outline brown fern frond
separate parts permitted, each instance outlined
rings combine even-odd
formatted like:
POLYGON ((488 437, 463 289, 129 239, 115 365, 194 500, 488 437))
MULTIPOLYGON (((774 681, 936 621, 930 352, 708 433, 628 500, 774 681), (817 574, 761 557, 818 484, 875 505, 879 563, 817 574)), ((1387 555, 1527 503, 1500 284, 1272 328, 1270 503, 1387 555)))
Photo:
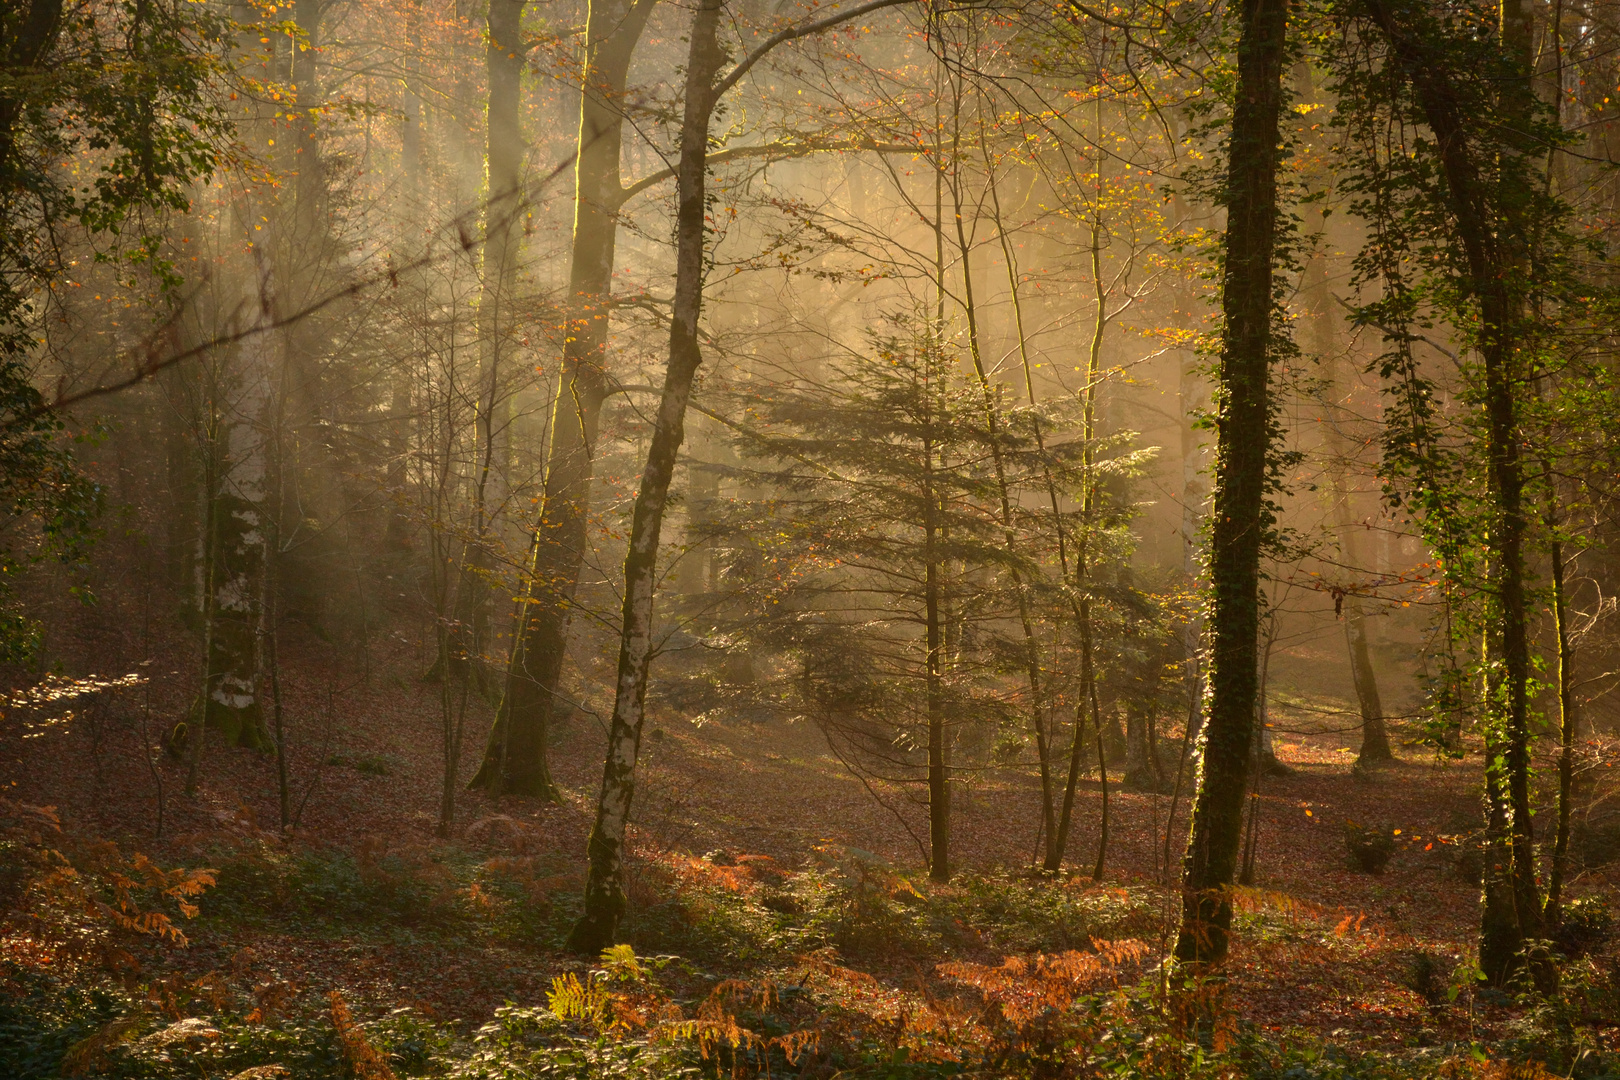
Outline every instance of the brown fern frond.
POLYGON ((133 1038, 134 1034, 140 1023, 138 1015, 118 1019, 104 1025, 95 1032, 70 1046, 59 1065, 59 1073, 65 1077, 75 1077, 103 1071, 110 1063, 109 1051, 114 1047, 133 1038))
POLYGON ((345 1060, 355 1080, 398 1080, 384 1055, 371 1045, 363 1030, 355 1021, 340 991, 334 989, 329 995, 332 1020, 338 1036, 345 1060))

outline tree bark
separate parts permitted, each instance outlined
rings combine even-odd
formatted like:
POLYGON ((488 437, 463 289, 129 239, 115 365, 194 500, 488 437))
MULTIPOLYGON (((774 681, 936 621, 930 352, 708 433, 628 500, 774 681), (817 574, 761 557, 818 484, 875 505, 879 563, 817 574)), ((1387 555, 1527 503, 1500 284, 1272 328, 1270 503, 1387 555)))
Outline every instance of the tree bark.
MULTIPOLYGON (((386 448, 385 494, 389 502, 384 548, 393 554, 408 550, 412 542, 413 525, 407 512, 412 438, 411 418, 413 382, 407 362, 399 361, 392 367, 386 448)), ((399 219, 406 261, 412 262, 417 250, 418 223, 427 211, 423 185, 425 171, 424 148, 424 105, 420 95, 415 62, 409 63, 401 94, 401 154, 402 194, 399 219)), ((407 24, 407 38, 412 54, 420 51, 420 9, 413 7, 407 24)))
MULTIPOLYGON (((1029 404, 1034 408, 1038 403, 1020 293, 1016 254, 1004 225, 996 178, 991 173, 991 160, 981 125, 980 146, 990 180, 987 185, 998 238, 1006 270, 1018 350, 1029 404)), ((1061 853, 1056 849, 1057 818, 1051 771, 1051 750, 1046 719, 1046 702, 1038 690, 1039 665, 1032 669, 1032 725, 1036 739, 1041 788, 1042 834, 1047 838, 1043 868, 1061 865, 1061 853)), ((1061 511, 1057 487, 1046 448, 1040 419, 1037 415, 1032 418, 1033 432, 1041 461, 1044 483, 1050 503, 1062 577, 1067 582, 1069 575, 1068 538, 1061 511)), ((1074 606, 1077 623, 1083 620, 1077 601, 1074 606)), ((1020 584, 1021 607, 1025 604, 1020 584)))
POLYGON ((1360 597, 1352 593, 1344 598, 1346 640, 1362 722, 1362 734, 1357 763, 1363 765, 1394 761, 1394 756, 1389 740, 1375 674, 1368 648, 1365 615, 1360 597))
MULTIPOLYGON (((1342 406, 1348 389, 1341 385, 1339 358, 1326 273, 1320 253, 1313 253, 1305 268, 1303 290, 1311 307, 1312 347, 1324 372, 1323 412, 1324 446, 1328 456, 1332 525, 1338 530, 1341 561, 1351 574, 1361 574, 1360 552, 1355 530, 1357 525, 1350 495, 1349 464, 1351 441, 1340 427, 1349 411, 1342 406)), ((1358 593, 1351 589, 1343 595, 1338 606, 1345 625, 1347 655, 1362 721, 1362 737, 1357 764, 1393 761, 1376 678, 1368 647, 1364 606, 1358 593)), ((1326 230, 1326 217, 1320 219, 1320 228, 1326 230)))
POLYGON ((1238 81, 1232 116, 1226 197, 1227 219, 1222 295, 1224 328, 1217 421, 1218 436, 1209 565, 1211 598, 1208 716, 1201 737, 1199 780, 1182 874, 1183 909, 1174 955, 1181 962, 1202 965, 1218 963, 1227 953, 1231 912, 1229 892, 1239 851, 1257 692, 1258 568, 1266 524, 1265 491, 1272 421, 1269 388, 1282 66, 1288 23, 1288 0, 1241 0, 1237 9, 1242 29, 1237 51, 1238 81))
POLYGON ((208 639, 211 688, 203 704, 204 727, 217 728, 229 742, 262 750, 268 746, 259 694, 262 593, 267 554, 266 537, 268 450, 265 427, 271 400, 271 369, 275 353, 274 286, 268 243, 253 245, 254 265, 247 271, 240 315, 254 331, 237 346, 230 396, 223 408, 224 452, 212 501, 209 543, 212 586, 208 639))
POLYGON ((600 411, 607 392, 606 356, 618 211, 623 195, 620 173, 624 116, 622 106, 630 60, 656 0, 592 0, 587 19, 581 107, 576 154, 575 213, 562 366, 552 419, 541 505, 509 660, 505 691, 480 769, 470 785, 493 794, 511 793, 559 799, 550 774, 547 748, 550 722, 566 652, 568 623, 587 546, 587 518, 600 411))

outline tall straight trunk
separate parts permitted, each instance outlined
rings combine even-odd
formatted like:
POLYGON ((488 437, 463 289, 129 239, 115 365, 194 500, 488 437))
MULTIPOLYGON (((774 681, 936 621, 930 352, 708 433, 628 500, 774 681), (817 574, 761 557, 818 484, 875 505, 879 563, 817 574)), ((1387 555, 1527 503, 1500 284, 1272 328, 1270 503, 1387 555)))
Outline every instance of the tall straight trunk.
MULTIPOLYGON (((1320 253, 1313 253, 1306 266, 1302 290, 1311 309, 1312 348, 1324 373, 1323 418, 1323 446, 1327 451, 1333 524, 1339 535, 1341 561, 1354 573, 1360 573, 1361 564, 1354 509, 1351 501, 1349 471, 1350 443, 1341 426, 1350 411, 1342 406, 1348 390, 1341 383, 1341 368, 1324 261, 1320 253)), ((1368 764, 1393 760, 1374 668, 1370 659, 1365 611, 1360 596, 1352 589, 1341 598, 1339 613, 1344 621, 1348 660, 1362 720, 1362 737, 1357 763, 1368 764)), ((1325 232, 1325 217, 1320 224, 1325 232)))
MULTIPOLYGON (((1179 442, 1181 473, 1179 537, 1181 541, 1183 577, 1191 589, 1200 577, 1200 532, 1205 519, 1204 508, 1207 493, 1201 476, 1204 445, 1200 437, 1198 414, 1209 396, 1203 387, 1200 364, 1197 355, 1188 349, 1179 356, 1177 393, 1180 418, 1179 442)), ((1200 612, 1193 611, 1180 626, 1183 651, 1183 678, 1187 707, 1184 741, 1196 736, 1202 722, 1204 669, 1201 651, 1203 624, 1200 612)), ((1193 294, 1177 293, 1177 320, 1183 329, 1191 329, 1194 319, 1190 310, 1200 303, 1193 294)), ((1173 217, 1178 226, 1186 222, 1189 216, 1181 195, 1172 194, 1173 217)), ((1166 826, 1167 842, 1174 824, 1172 815, 1166 826)))
POLYGON ((947 735, 942 700, 945 645, 943 629, 942 577, 938 547, 940 536, 937 495, 933 481, 934 449, 931 439, 924 438, 925 562, 925 597, 926 696, 928 741, 928 766, 927 777, 930 836, 930 878, 938 883, 950 880, 950 794, 947 761, 947 735))
MULTIPOLYGON (((1096 507, 1096 488, 1093 472, 1096 431, 1096 401, 1101 372, 1101 353, 1109 316, 1106 309, 1107 292, 1102 280, 1101 161, 1097 166, 1098 186, 1090 234, 1090 260, 1096 309, 1090 339, 1083 401, 1081 482, 1083 486, 1082 497, 1081 532, 1076 542, 1073 579, 1080 689, 1066 784, 1063 792, 1054 863, 1047 868, 1055 872, 1066 849, 1083 761, 1087 709, 1091 709, 1099 750, 1103 746, 1100 714, 1096 709, 1093 626, 1089 590, 1090 532, 1096 507)), ((1098 761, 1106 798, 1106 758, 1101 756, 1098 761)), ((1101 144, 1100 101, 1098 102, 1098 140, 1101 144)))
MULTIPOLYGON (((1046 738, 1044 719, 1046 704, 1043 691, 1040 647, 1030 609, 1030 600, 1024 575, 1018 566, 1019 552, 1011 489, 1006 470, 1001 419, 994 391, 984 359, 971 263, 971 249, 966 233, 960 171, 954 154, 960 138, 953 133, 953 170, 950 183, 955 235, 963 283, 963 305, 968 331, 970 356, 981 397, 980 402, 991 451, 1003 545, 1016 598, 1023 645, 1025 673, 1029 690, 1032 723, 1042 741, 1046 738)), ((1054 873, 1061 867, 1063 830, 1061 824, 1048 830, 1043 869, 1054 873)), ((1052 802, 1048 767, 1044 771, 1046 789, 1043 808, 1049 811, 1052 802)), ((961 102, 957 99, 953 113, 953 127, 960 119, 961 102)), ((1046 747, 1040 747, 1044 766, 1050 752, 1046 747)), ((938 165, 943 179, 944 163, 938 165)), ((943 213, 942 204, 936 212, 943 213)))
POLYGON ((199 701, 191 722, 186 725, 187 772, 183 790, 188 797, 196 794, 206 739, 206 702, 212 699, 214 688, 213 649, 212 636, 215 575, 214 516, 217 504, 212 495, 218 472, 218 424, 211 402, 204 402, 206 428, 203 443, 202 480, 203 484, 202 531, 200 547, 201 573, 199 595, 202 630, 202 652, 203 674, 199 701))
MULTIPOLYGON (((1183 575, 1190 589, 1200 576, 1200 535, 1206 491, 1200 476, 1203 446, 1199 439, 1197 411, 1208 398, 1200 390, 1199 367, 1194 356, 1186 355, 1181 360, 1178 382, 1178 400, 1181 416, 1180 446, 1181 454, 1181 522, 1180 531, 1183 575)), ((1194 612, 1182 623, 1181 634, 1184 662, 1183 677, 1187 706, 1186 737, 1195 738, 1201 728, 1203 714, 1204 666, 1202 654, 1203 621, 1200 613, 1194 612)))
MULTIPOLYGON (((992 172, 986 139, 981 125, 980 146, 990 178, 987 185, 998 239, 1006 269, 1018 350, 1028 400, 1032 408, 1039 403, 1024 321, 1015 251, 1004 225, 997 182, 992 172)), ((1043 867, 1052 872, 1061 865, 1062 854, 1056 847, 1057 827, 1056 805, 1051 774, 1051 755, 1044 700, 1037 700, 1032 707, 1033 728, 1036 738, 1042 797, 1042 833, 1047 838, 1043 867)), ((1047 454, 1039 415, 1032 420, 1037 449, 1042 465, 1044 484, 1049 498, 1063 579, 1067 582, 1069 574, 1068 538, 1062 515, 1056 483, 1047 454)), ((1077 606, 1075 612, 1078 623, 1081 615, 1077 606)))
POLYGON ((253 247, 253 264, 245 269, 244 291, 238 314, 252 332, 237 345, 229 381, 229 398, 222 421, 224 453, 212 499, 209 537, 212 584, 208 633, 212 687, 204 702, 205 726, 216 728, 231 742, 260 749, 268 747, 260 698, 262 592, 267 552, 266 537, 268 448, 265 430, 271 401, 271 369, 275 353, 274 282, 268 243, 253 247))
POLYGON ((630 60, 656 0, 592 0, 587 18, 575 171, 574 222, 562 365, 549 433, 542 499, 509 659, 505 690, 479 771, 471 784, 492 794, 511 793, 558 799, 547 755, 549 727, 566 653, 568 624, 581 569, 588 548, 587 523, 594 454, 602 404, 607 394, 606 358, 618 213, 623 191, 620 175, 624 113, 623 101, 630 60))
MULTIPOLYGON (((389 510, 383 547, 390 552, 402 552, 410 547, 412 532, 410 517, 406 514, 411 444, 412 379, 408 364, 400 361, 391 368, 385 484, 389 510)), ((415 258, 419 228, 411 225, 426 216, 424 193, 425 162, 424 147, 424 107, 413 62, 402 87, 401 166, 403 185, 401 228, 405 231, 404 246, 407 263, 415 258)), ((420 50, 420 8, 412 7, 406 35, 412 54, 420 50)))
POLYGON ((503 519, 510 471, 510 396, 505 385, 519 249, 517 221, 522 208, 521 171, 523 148, 519 114, 522 71, 526 60, 520 32, 523 0, 490 0, 487 11, 486 71, 488 84, 486 145, 487 179, 477 325, 479 367, 474 411, 477 470, 473 483, 472 520, 457 591, 455 669, 463 668, 484 693, 490 690, 489 654, 492 643, 492 579, 499 523, 503 519))
MULTIPOLYGON (((1577 720, 1572 679, 1572 654, 1568 626, 1565 555, 1561 541, 1554 539, 1550 546, 1553 610, 1557 650, 1557 688, 1560 711, 1560 752, 1558 766, 1558 797, 1555 841, 1543 914, 1547 925, 1556 926, 1561 922, 1562 889, 1567 870, 1567 855, 1570 832, 1573 767, 1573 751, 1577 720)), ((1554 510, 1547 515, 1555 536, 1558 524, 1554 510)))
MULTIPOLYGON (((486 147, 487 179, 478 326, 480 350, 480 395, 477 437, 484 456, 480 508, 484 529, 492 533, 504 510, 510 469, 510 397, 505 385, 516 320, 516 292, 521 243, 518 222, 527 204, 521 184, 524 144, 520 118, 522 73, 527 59, 520 29, 525 0, 488 0, 486 65, 488 88, 486 147)), ((496 538, 488 536, 482 562, 492 562, 486 545, 496 538)), ((488 589, 479 590, 487 608, 488 589)))
MULTIPOLYGON (((1523 941, 1543 937, 1542 907, 1536 875, 1530 788, 1529 702, 1530 652, 1526 607, 1524 483, 1515 393, 1522 376, 1518 345, 1526 327, 1522 281, 1530 271, 1524 246, 1529 235, 1522 208, 1530 195, 1514 154, 1487 164, 1468 140, 1472 121, 1446 59, 1431 45, 1409 11, 1385 0, 1367 0, 1367 10, 1388 41, 1433 133, 1451 215, 1463 250, 1468 290, 1478 310, 1477 349, 1483 370, 1489 488, 1493 503, 1485 543, 1490 563, 1489 613, 1498 646, 1485 661, 1500 668, 1500 679, 1487 698, 1488 726, 1499 730, 1495 757, 1488 758, 1488 786, 1500 784, 1503 814, 1488 806, 1487 828, 1505 828, 1513 920, 1496 917, 1488 894, 1481 929, 1481 968, 1494 979, 1507 978, 1516 967, 1523 941)), ((1504 0, 1501 12, 1502 49, 1522 77, 1502 82, 1501 110, 1511 118, 1527 119, 1533 104, 1530 9, 1522 0, 1504 0)), ((1538 964, 1537 977, 1551 977, 1550 969, 1538 964)))
POLYGON ((1100 788, 1101 806, 1097 854, 1092 875, 1094 881, 1101 881, 1104 875, 1109 842, 1110 808, 1107 770, 1108 764, 1095 680, 1089 686, 1093 719, 1097 721, 1095 725, 1098 776, 1100 788))
POLYGON ((1202 734, 1198 784, 1182 875, 1183 911, 1174 956, 1183 963, 1217 964, 1227 953, 1231 915, 1230 891, 1239 850, 1257 691, 1258 571, 1265 526, 1264 498, 1271 420, 1269 388, 1282 66, 1288 23, 1288 0, 1241 0, 1236 10, 1243 26, 1237 50, 1237 81, 1231 125, 1226 199, 1227 222, 1222 290, 1224 328, 1217 423, 1218 436, 1209 564, 1211 599, 1208 715, 1202 734))
POLYGON ((642 479, 633 511, 631 533, 624 568, 624 597, 616 692, 597 812, 588 847, 590 866, 583 913, 569 936, 569 950, 594 955, 611 944, 626 905, 622 885, 622 850, 635 784, 635 769, 644 718, 644 698, 653 624, 653 594, 659 537, 670 484, 684 433, 684 414, 702 355, 697 336, 703 289, 707 152, 715 78, 725 58, 716 36, 723 0, 701 0, 691 25, 677 180, 676 243, 676 277, 671 316, 668 365, 642 479))

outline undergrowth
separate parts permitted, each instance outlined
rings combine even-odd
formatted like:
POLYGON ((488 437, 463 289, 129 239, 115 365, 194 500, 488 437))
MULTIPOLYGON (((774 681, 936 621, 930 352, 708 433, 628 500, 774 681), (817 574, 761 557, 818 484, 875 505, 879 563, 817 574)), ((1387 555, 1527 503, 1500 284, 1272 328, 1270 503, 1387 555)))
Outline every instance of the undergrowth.
MULTIPOLYGON (((1620 1076, 1620 1065, 1588 1033, 1620 1023, 1620 977, 1608 956, 1590 948, 1606 928, 1605 911, 1583 909, 1585 954, 1565 964, 1565 992, 1554 1000, 1525 995, 1504 1040, 1362 1053, 1303 1034, 1277 1036, 1244 1023, 1226 1003, 1223 982, 1186 979, 1159 967, 1163 933, 1150 891, 999 872, 963 875, 948 887, 920 881, 862 850, 823 846, 810 866, 788 869, 761 855, 662 853, 640 866, 631 943, 610 948, 592 968, 555 957, 546 1000, 509 1003, 473 1029, 285 970, 283 961, 225 943, 250 929, 311 938, 415 935, 513 943, 550 955, 568 922, 579 886, 568 865, 512 824, 486 851, 390 849, 379 843, 354 852, 296 851, 261 842, 218 851, 217 869, 166 869, 108 843, 67 837, 50 813, 12 806, 4 837, 7 873, 0 957, 0 1077, 97 1076, 150 1080, 409 1080, 607 1080, 789 1077, 906 1080, 947 1077, 1319 1080, 1540 1080, 1620 1076), (180 925, 195 918, 229 963, 200 975, 172 961, 188 940, 180 925)), ((1235 897, 1242 921, 1278 932, 1321 916, 1280 898, 1250 891, 1235 897)), ((1477 1008, 1471 978, 1434 969, 1425 1001, 1434 1015, 1477 1008)))

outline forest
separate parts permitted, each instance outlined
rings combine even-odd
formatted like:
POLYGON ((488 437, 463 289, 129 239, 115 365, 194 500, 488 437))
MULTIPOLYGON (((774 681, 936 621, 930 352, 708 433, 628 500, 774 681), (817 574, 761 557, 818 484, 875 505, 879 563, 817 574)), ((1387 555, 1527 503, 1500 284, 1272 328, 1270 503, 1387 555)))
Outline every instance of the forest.
POLYGON ((0 1077, 156 1080, 1183 1078, 1187 1080, 1539 1080, 1620 1077, 1620 783, 1620 287, 1620 4, 1597 0, 0 0, 0 1077))

